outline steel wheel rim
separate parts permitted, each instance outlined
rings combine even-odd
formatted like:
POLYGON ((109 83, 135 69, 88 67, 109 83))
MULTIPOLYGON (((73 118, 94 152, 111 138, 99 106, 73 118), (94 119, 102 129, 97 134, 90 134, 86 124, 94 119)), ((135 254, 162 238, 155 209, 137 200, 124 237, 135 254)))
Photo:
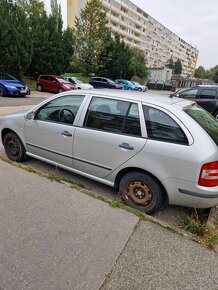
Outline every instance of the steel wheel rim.
POLYGON ((152 202, 153 196, 152 190, 143 182, 141 181, 135 180, 131 182, 130 182, 127 187, 127 194, 128 196, 135 204, 143 206, 147 206, 148 205, 152 202))
POLYGON ((14 139, 11 138, 8 142, 7 145, 8 150, 11 155, 17 157, 19 154, 19 147, 17 143, 14 139))

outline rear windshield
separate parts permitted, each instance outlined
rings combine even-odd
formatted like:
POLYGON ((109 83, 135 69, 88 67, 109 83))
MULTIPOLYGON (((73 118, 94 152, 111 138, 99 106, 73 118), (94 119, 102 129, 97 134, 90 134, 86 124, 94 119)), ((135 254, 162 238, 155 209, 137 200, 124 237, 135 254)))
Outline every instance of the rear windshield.
POLYGON ((208 134, 214 141, 218 147, 218 121, 211 115, 206 111, 200 107, 198 106, 192 106, 194 107, 189 107, 184 110, 187 114, 195 120, 208 134))

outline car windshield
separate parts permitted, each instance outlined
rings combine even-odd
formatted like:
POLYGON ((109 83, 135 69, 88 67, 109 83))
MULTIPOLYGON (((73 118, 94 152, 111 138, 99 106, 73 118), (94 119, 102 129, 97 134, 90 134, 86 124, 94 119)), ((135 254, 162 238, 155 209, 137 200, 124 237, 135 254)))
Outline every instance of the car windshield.
POLYGON ((82 82, 79 78, 73 78, 74 81, 79 84, 83 84, 83 80, 82 82))
POLYGON ((198 123, 208 134, 213 140, 216 144, 218 147, 218 121, 211 115, 206 111, 200 107, 198 106, 193 106, 185 109, 184 111, 198 123))
POLYGON ((17 79, 6 73, 0 73, 0 80, 17 80, 17 79))
POLYGON ((67 80, 63 78, 58 77, 57 79, 60 83, 64 83, 69 84, 71 83, 67 80))

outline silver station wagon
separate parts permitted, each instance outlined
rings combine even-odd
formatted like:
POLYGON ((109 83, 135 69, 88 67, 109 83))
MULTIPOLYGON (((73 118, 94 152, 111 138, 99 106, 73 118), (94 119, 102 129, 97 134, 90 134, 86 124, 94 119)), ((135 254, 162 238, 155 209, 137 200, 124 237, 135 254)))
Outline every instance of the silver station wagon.
POLYGON ((207 208, 218 204, 218 123, 213 117, 194 102, 179 98, 173 98, 146 93, 104 90, 98 91, 94 90, 84 91, 80 90, 63 93, 50 98, 26 112, 20 112, 0 118, 1 139, 7 155, 11 160, 19 162, 24 160, 28 157, 33 157, 95 180, 115 188, 122 200, 128 205, 146 213, 151 213, 159 209, 164 202, 171 204, 200 208, 207 208))

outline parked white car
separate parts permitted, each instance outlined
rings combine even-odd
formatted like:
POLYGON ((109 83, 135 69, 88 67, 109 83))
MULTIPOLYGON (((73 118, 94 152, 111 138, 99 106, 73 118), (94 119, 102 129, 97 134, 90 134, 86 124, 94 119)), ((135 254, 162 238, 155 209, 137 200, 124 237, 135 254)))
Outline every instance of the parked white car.
POLYGON ((85 83, 83 81, 76 77, 63 77, 66 79, 77 86, 77 89, 84 89, 84 90, 88 89, 92 89, 94 88, 91 84, 85 83))
POLYGON ((25 160, 27 156, 41 160, 103 183, 115 188, 119 195, 126 204, 147 213, 151 213, 159 209, 165 201, 173 204, 199 208, 207 208, 218 204, 218 123, 214 117, 200 107, 194 102, 179 98, 173 98, 120 90, 99 90, 81 91, 77 90, 63 93, 50 98, 26 112, 20 112, 0 118, 0 136, 7 155, 11 160, 19 162, 25 160))
POLYGON ((131 81, 138 91, 142 91, 143 92, 147 91, 148 89, 146 85, 142 85, 135 81, 131 81))

